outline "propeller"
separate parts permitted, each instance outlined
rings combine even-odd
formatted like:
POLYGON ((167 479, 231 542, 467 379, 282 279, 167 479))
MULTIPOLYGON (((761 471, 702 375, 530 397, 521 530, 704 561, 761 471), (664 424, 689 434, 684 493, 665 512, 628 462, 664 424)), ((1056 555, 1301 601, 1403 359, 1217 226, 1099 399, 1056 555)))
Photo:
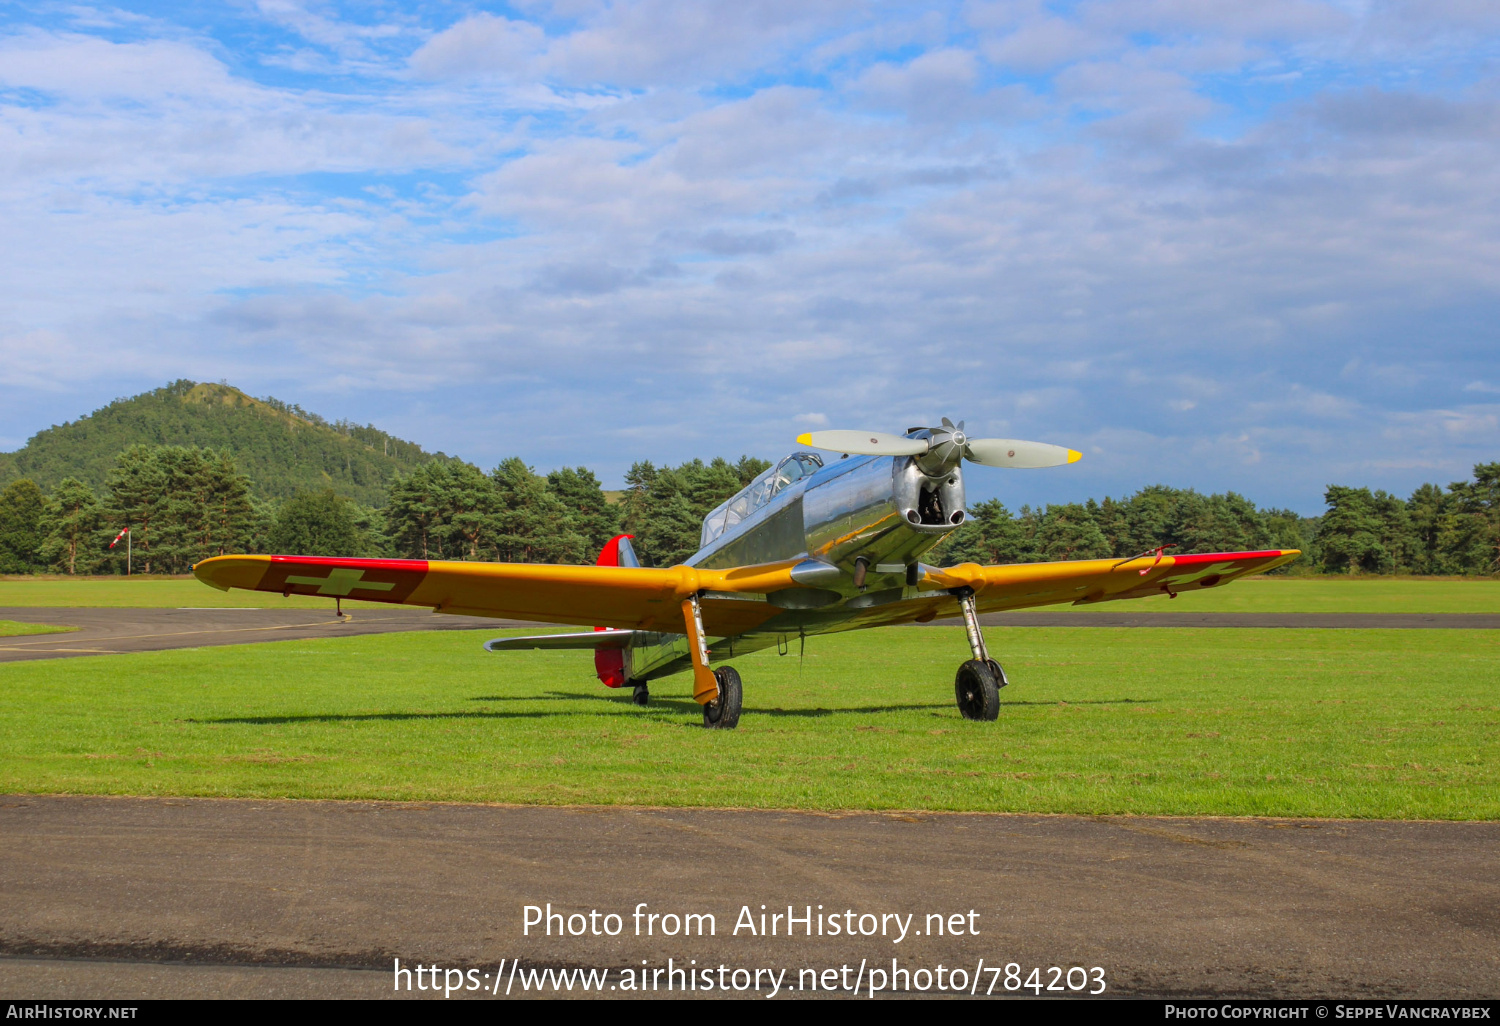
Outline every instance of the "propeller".
POLYGON ((885 433, 848 430, 830 430, 805 433, 796 438, 800 445, 858 455, 920 456, 924 465, 953 467, 964 458, 981 465, 1019 469, 1035 469, 1062 465, 1078 461, 1082 453, 1062 446, 1016 439, 970 438, 965 434, 963 421, 955 424, 944 416, 941 427, 912 429, 906 436, 885 433), (910 437, 920 431, 927 431, 927 437, 910 437))
POLYGON ((930 451, 927 439, 915 439, 887 433, 849 430, 826 430, 799 435, 797 439, 798 444, 821 449, 860 455, 880 455, 901 456, 920 455, 930 451))

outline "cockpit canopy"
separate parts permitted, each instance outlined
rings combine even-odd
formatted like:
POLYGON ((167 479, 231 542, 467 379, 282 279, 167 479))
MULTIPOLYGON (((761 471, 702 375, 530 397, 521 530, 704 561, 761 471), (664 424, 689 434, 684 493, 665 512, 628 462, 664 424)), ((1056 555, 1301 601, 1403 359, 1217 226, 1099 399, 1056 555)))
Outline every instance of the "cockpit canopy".
POLYGON ((735 525, 748 518, 787 486, 813 474, 823 466, 821 457, 810 453, 794 453, 761 474, 742 490, 712 511, 704 518, 700 547, 705 547, 735 525))

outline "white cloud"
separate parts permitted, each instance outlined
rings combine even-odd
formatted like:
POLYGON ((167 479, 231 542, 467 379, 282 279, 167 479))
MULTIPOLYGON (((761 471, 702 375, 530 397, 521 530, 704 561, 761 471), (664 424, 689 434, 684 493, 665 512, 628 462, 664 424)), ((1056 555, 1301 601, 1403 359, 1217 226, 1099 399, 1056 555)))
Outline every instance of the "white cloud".
POLYGON ((995 64, 1022 72, 1039 72, 1087 58, 1116 45, 1116 40, 1101 36, 1079 24, 1057 17, 1040 17, 1016 26, 1013 31, 986 39, 983 46, 984 55, 995 64))
MULTIPOLYGON (((1500 379, 1486 326, 1500 314, 1498 123, 1491 88, 1478 80, 1426 88, 1421 69, 1453 69, 1456 26, 1483 14, 1467 8, 1396 12, 1423 21, 1430 43, 1394 41, 1390 7, 1365 15, 1318 3, 1082 3, 1062 14, 1036 2, 900 10, 772 2, 718 7, 651 1, 525 5, 421 28, 418 10, 356 25, 321 7, 265 6, 256 31, 284 33, 251 53, 183 30, 19 26, 0 40, 0 344, 11 386, 59 396, 69 417, 116 394, 181 375, 229 379, 490 462, 520 447, 534 464, 593 462, 609 477, 635 459, 786 449, 797 424, 899 428, 949 415, 991 434, 1086 444, 1092 458, 1066 474, 999 477, 971 488, 1023 489, 1021 501, 1123 492, 1153 480, 1239 490, 1304 509, 1331 479, 1405 489, 1422 473, 1455 473, 1493 448, 1493 409, 1450 405, 1500 379), (1303 71, 1337 86, 1266 84, 1303 71), (1389 431, 1420 442, 1398 452, 1389 431)), ((16 413, 0 413, 0 436, 23 437, 32 427, 16 413)))
POLYGON ((255 90, 235 81, 221 62, 193 46, 165 39, 135 43, 117 43, 78 34, 58 35, 31 31, 0 42, 0 84, 13 89, 33 89, 79 101, 154 100, 170 97, 201 99, 207 97, 241 97, 255 90))
POLYGON ((411 56, 411 67, 420 75, 430 78, 490 76, 514 80, 536 73, 540 59, 547 47, 544 31, 534 24, 480 12, 469 17, 433 37, 411 56))

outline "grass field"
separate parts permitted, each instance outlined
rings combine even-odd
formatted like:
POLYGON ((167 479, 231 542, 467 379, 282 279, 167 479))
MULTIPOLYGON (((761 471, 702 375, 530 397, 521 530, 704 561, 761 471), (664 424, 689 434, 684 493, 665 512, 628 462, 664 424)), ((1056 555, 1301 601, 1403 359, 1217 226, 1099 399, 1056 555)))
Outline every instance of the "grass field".
POLYGON ((1079 607, 1053 607, 1080 612, 1254 612, 1281 613, 1500 613, 1500 580, 1484 578, 1341 577, 1303 578, 1271 575, 1240 580, 1220 588, 1184 593, 1173 599, 1165 595, 1079 607))
MULTIPOLYGON (((294 596, 236 590, 222 593, 190 577, 149 577, 141 575, 132 577, 48 578, 0 577, 0 607, 173 608, 187 607, 218 608, 330 608, 333 600, 327 598, 294 596)), ((344 608, 377 607, 382 604, 345 600, 344 608)))
MULTIPOLYGON (((1460 578, 1306 578, 1271 576, 1238 581, 1222 588, 1180 595, 1175 601, 1165 596, 1080 607, 1050 607, 1080 613, 1134 611, 1192 612, 1197 611, 1247 612, 1456 613, 1500 613, 1500 580, 1460 578)), ((327 608, 332 600, 241 591, 220 592, 189 578, 145 578, 36 579, 0 577, 0 607, 220 607, 327 608)), ((347 608, 376 607, 378 603, 345 602, 347 608)))
POLYGON ((1500 817, 1500 635, 1484 631, 1108 629, 1083 627, 986 631, 1013 680, 997 723, 963 722, 953 704, 951 678, 967 647, 958 628, 894 628, 811 640, 805 665, 766 651, 735 660, 746 681, 746 713, 737 732, 704 731, 684 676, 658 683, 651 707, 643 710, 592 681, 586 653, 483 653, 478 642, 500 631, 386 635, 0 665, 0 792, 222 795, 711 806, 1484 819, 1500 817))
POLYGON ((5 620, 0 620, 0 637, 7 637, 68 632, 78 630, 74 627, 27 623, 5 620))

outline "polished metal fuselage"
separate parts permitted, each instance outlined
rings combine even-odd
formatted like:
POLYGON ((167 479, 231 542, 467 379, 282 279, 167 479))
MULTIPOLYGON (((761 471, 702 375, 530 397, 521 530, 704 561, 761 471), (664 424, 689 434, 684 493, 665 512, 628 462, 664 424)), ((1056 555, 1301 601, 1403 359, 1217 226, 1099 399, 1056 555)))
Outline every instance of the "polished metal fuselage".
MULTIPOLYGON (((811 476, 795 482, 686 561, 689 566, 718 569, 802 559, 836 568, 840 572, 820 571, 817 585, 760 595, 707 593, 703 600, 765 602, 774 608, 755 630, 711 641, 710 658, 715 660, 777 644, 783 651, 806 636, 856 628, 881 621, 890 604, 916 599, 915 572, 919 557, 965 520, 963 476, 957 463, 936 474, 922 468, 913 457, 854 456, 833 461, 811 476)), ((640 634, 626 653, 627 676, 640 681, 664 676, 690 668, 686 638, 678 634, 640 634)))

